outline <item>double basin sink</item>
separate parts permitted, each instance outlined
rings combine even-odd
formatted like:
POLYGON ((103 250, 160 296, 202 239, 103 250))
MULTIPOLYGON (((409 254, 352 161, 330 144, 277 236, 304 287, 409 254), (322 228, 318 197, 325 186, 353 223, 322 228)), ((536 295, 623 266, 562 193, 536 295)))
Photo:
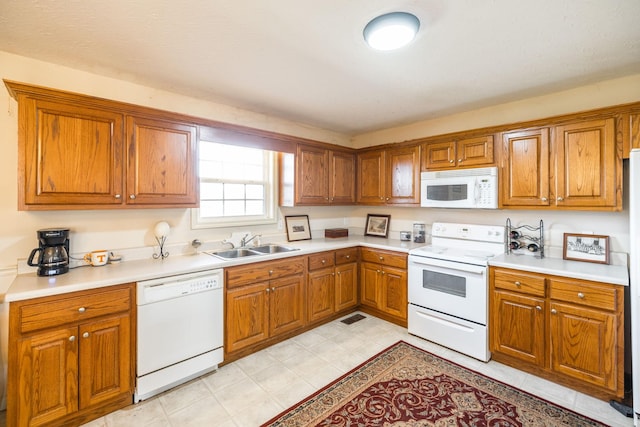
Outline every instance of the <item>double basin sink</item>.
POLYGON ((277 244, 268 244, 266 245, 257 246, 249 248, 245 247, 232 249, 223 251, 218 251, 206 252, 209 254, 220 258, 227 259, 244 258, 244 257, 264 255, 289 252, 300 249, 277 244))

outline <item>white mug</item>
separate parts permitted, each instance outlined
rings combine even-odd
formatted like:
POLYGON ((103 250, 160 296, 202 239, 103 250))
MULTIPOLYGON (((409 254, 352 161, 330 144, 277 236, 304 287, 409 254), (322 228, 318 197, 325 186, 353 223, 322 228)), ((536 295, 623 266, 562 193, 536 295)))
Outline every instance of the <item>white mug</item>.
POLYGON ((109 257, 109 253, 105 250, 96 250, 89 253, 84 256, 84 261, 93 266, 102 266, 107 264, 109 257))

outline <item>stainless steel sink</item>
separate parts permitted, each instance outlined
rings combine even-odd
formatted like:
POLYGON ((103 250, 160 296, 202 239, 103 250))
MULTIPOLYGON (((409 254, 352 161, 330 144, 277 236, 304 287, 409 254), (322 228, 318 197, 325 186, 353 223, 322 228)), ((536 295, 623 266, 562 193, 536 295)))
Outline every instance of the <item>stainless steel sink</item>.
POLYGON ((259 252, 264 254, 268 254, 288 252, 292 251, 299 250, 299 248, 294 248, 277 244, 267 244, 269 245, 264 245, 251 248, 251 250, 259 252))
POLYGON ((235 248, 230 250, 206 252, 207 254, 226 259, 244 258, 245 257, 261 255, 290 252, 291 251, 299 250, 300 249, 277 244, 268 244, 250 248, 235 248))
POLYGON ((262 253, 254 251, 249 249, 243 248, 237 248, 239 249, 234 249, 216 252, 210 252, 210 254, 216 256, 227 259, 239 258, 243 257, 261 255, 262 253))

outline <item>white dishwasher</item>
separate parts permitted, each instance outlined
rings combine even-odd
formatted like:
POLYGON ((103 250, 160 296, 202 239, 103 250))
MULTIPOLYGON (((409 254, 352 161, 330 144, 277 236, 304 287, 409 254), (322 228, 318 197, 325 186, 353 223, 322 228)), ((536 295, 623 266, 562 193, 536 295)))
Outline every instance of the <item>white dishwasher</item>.
POLYGON ((223 270, 219 269, 161 278, 137 283, 137 353, 136 388, 133 402, 141 401, 213 370, 223 361, 223 270))

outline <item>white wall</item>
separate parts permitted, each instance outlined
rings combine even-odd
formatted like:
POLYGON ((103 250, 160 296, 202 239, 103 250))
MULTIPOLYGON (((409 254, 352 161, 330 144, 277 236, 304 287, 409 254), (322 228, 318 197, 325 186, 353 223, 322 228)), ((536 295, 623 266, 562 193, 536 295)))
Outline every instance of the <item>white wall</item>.
MULTIPOLYGON (((36 245, 36 229, 52 227, 68 227, 72 229, 71 240, 72 252, 80 254, 95 249, 114 250, 154 245, 152 230, 158 220, 167 220, 173 228, 168 244, 186 244, 195 238, 215 242, 230 236, 232 229, 192 230, 190 226, 190 211, 186 209, 22 212, 17 210, 17 103, 0 87, 0 143, 2 148, 0 160, 0 271, 15 269, 17 259, 24 259, 36 245)), ((347 136, 251 112, 95 75, 6 53, 0 52, 0 78, 112 99, 237 124, 343 145, 351 144, 347 136)), ((441 220, 502 225, 508 216, 514 221, 535 222, 542 218, 547 228, 553 231, 551 239, 555 245, 562 230, 577 232, 588 230, 613 236, 612 249, 627 252, 629 245, 627 212, 610 213, 531 211, 454 211, 413 208, 331 207, 281 209, 281 215, 309 214, 315 237, 322 234, 323 228, 349 226, 355 230, 363 228, 367 213, 391 213, 391 235, 403 229, 409 229, 414 219, 430 223, 441 220)), ((512 121, 580 110, 597 106, 611 105, 640 100, 640 75, 558 94, 458 115, 374 134, 353 138, 354 145, 363 146, 512 121), (627 85, 626 92, 620 89, 627 85)), ((267 240, 284 239, 284 231, 275 225, 251 228, 252 233, 262 233, 267 240)))

